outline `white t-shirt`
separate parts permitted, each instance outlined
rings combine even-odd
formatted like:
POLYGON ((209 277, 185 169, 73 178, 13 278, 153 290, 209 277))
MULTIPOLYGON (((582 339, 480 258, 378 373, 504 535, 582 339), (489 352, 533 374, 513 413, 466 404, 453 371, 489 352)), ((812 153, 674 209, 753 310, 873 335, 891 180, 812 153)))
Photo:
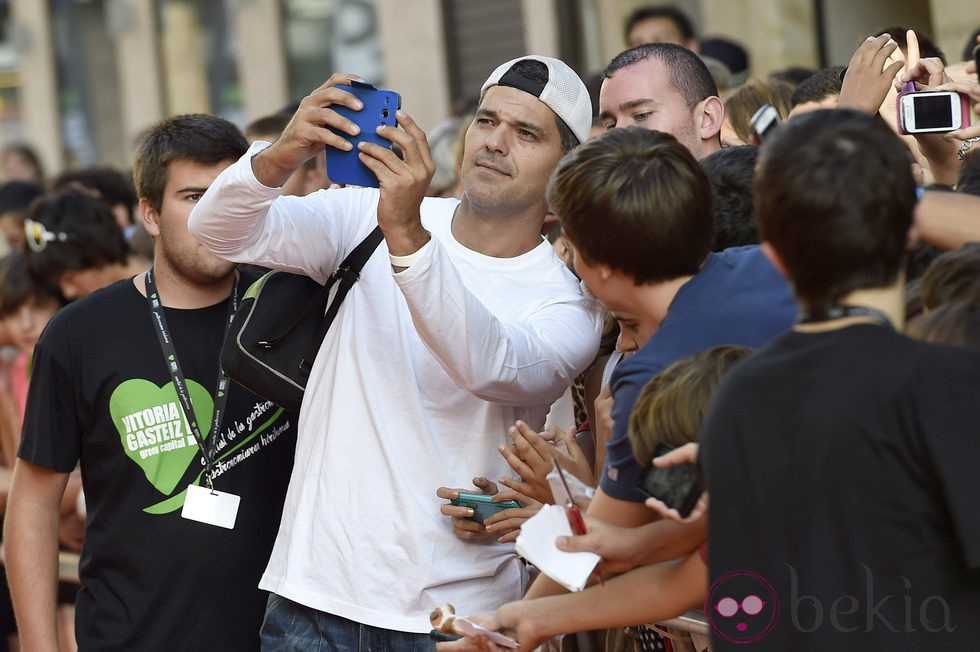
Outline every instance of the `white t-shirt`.
MULTIPOLYGON (((507 442, 506 430, 517 418, 541 428, 549 406, 593 358, 602 324, 598 304, 582 296, 577 283, 546 242, 516 258, 491 258, 460 245, 450 233, 457 200, 427 198, 422 204, 422 222, 433 238, 419 262, 394 275, 383 241, 346 298, 314 364, 299 421, 296 458, 277 541, 260 587, 302 604, 366 624, 400 631, 427 632, 429 611, 449 601, 462 613, 487 612, 522 595, 522 567, 510 545, 466 543, 454 536, 449 518, 440 514, 439 486, 471 487, 474 475, 495 479, 512 473, 496 449, 507 442)), ((221 174, 192 213, 189 227, 212 251, 227 258, 306 274, 320 281, 376 226, 377 189, 322 190, 306 198, 278 197, 279 190, 261 186, 252 173, 250 159, 264 144, 256 143, 242 159, 221 174)))

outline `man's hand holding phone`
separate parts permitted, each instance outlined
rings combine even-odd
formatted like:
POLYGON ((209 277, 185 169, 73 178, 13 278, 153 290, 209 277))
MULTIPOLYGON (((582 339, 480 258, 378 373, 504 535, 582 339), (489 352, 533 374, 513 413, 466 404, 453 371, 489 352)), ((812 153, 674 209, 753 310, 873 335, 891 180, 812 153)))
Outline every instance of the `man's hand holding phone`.
POLYGON ((459 488, 439 487, 436 493, 438 497, 451 501, 440 508, 441 513, 452 518, 453 530, 457 537, 467 541, 492 543, 496 537, 502 537, 503 528, 498 527, 489 532, 484 521, 502 510, 522 508, 521 504, 503 495, 499 495, 497 484, 484 477, 475 477, 472 482, 479 491, 475 492, 459 488))
POLYGON ((401 155, 395 153, 392 148, 369 142, 360 142, 358 148, 360 161, 376 175, 381 193, 377 213, 378 223, 384 234, 390 256, 407 256, 416 252, 430 240, 431 236, 421 225, 420 206, 435 171, 435 167, 425 133, 407 113, 400 110, 396 113, 398 126, 380 126, 376 133, 398 147, 401 155))
POLYGON ((351 120, 334 110, 332 106, 342 106, 357 112, 363 107, 362 100, 337 86, 349 84, 354 77, 347 74, 335 73, 322 85, 304 98, 278 140, 252 159, 252 168, 257 179, 263 184, 270 187, 278 187, 284 184, 291 174, 312 156, 321 155, 327 146, 346 151, 354 149, 349 140, 339 134, 349 134, 352 138, 360 133, 360 127, 351 120), (335 131, 324 127, 333 127, 335 131))

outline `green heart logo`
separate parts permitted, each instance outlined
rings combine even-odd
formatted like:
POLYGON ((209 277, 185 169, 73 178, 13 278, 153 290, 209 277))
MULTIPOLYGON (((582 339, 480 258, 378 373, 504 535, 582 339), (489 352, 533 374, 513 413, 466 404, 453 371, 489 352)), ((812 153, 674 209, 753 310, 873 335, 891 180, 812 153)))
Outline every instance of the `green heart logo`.
MULTIPOLYGON (((143 379, 131 379, 122 383, 113 391, 109 402, 110 414, 120 436, 122 447, 128 457, 140 467, 149 482, 162 494, 170 495, 200 451, 198 444, 189 430, 172 381, 162 387, 143 379)), ((210 424, 214 411, 214 403, 208 391, 196 381, 187 380, 187 387, 194 409, 196 420, 210 424)))

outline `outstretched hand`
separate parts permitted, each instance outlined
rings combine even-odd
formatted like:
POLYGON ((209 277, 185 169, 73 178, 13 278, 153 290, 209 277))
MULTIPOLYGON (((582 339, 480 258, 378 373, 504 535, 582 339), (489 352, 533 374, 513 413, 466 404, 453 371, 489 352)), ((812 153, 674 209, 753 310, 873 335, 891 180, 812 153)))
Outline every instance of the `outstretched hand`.
POLYGON ((539 502, 553 504, 554 500, 546 475, 554 468, 552 444, 523 421, 518 421, 507 431, 512 442, 510 446, 500 446, 499 451, 509 465, 519 476, 519 480, 500 478, 502 484, 539 502))
POLYGON ((897 43, 887 33, 877 37, 868 37, 857 49, 850 60, 843 80, 838 107, 855 109, 871 114, 877 113, 895 78, 904 65, 903 61, 899 60, 888 63, 888 59, 898 48, 897 43))

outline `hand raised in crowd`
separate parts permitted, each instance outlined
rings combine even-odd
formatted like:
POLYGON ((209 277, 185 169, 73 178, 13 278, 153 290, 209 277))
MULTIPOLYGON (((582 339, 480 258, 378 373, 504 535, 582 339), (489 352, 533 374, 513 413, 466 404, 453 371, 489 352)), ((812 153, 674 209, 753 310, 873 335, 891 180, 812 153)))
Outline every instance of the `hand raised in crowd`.
MULTIPOLYGON (((675 508, 670 508, 659 499, 651 497, 646 499, 645 504, 656 512, 662 517, 681 523, 690 523, 701 519, 707 512, 709 503, 708 494, 705 490, 701 495, 695 507, 687 517, 682 517, 675 508)), ((652 463, 659 468, 664 468, 674 465, 688 463, 697 464, 698 443, 688 443, 663 455, 653 458, 652 463)))
POLYGON ((551 442, 521 420, 507 430, 512 442, 510 446, 499 446, 500 453, 519 477, 519 479, 500 478, 500 482, 509 488, 519 492, 541 503, 554 504, 554 498, 546 477, 554 468, 553 458, 554 448, 551 442))
POLYGON ((888 63, 888 59, 898 48, 897 43, 887 33, 877 37, 868 37, 857 49, 850 60, 843 81, 838 104, 838 108, 851 108, 871 114, 877 113, 897 74, 904 64, 899 60, 888 63))
POLYGON ((355 136, 361 132, 359 126, 329 107, 339 105, 356 111, 363 107, 361 100, 351 93, 335 87, 339 85, 348 85, 355 76, 336 72, 322 85, 303 98, 292 118, 276 141, 252 159, 252 165, 255 176, 263 184, 270 187, 278 187, 284 184, 295 170, 314 155, 322 154, 327 145, 347 152, 353 148, 350 142, 327 127, 332 127, 343 133, 355 136))
MULTIPOLYGON (((960 168, 960 157, 972 146, 972 142, 963 142, 980 135, 980 130, 973 130, 969 127, 952 132, 928 134, 914 134, 919 150, 926 159, 934 182, 951 186, 956 184, 960 168)), ((918 91, 951 91, 960 93, 968 97, 976 110, 980 110, 980 85, 971 74, 971 78, 954 80, 947 75, 944 64, 937 58, 926 58, 911 66, 899 76, 898 87, 912 81, 918 91)), ((966 71, 975 70, 975 63, 969 62, 966 66, 966 71)))
MULTIPOLYGON (((944 91, 955 91, 968 96, 974 112, 980 115, 980 82, 975 61, 970 61, 965 66, 967 76, 955 80, 947 81, 931 90, 944 91)), ((948 137, 962 142, 980 137, 980 123, 948 133, 948 137)))
POLYGON ((555 504, 554 498, 546 476, 555 469, 554 460, 557 457, 562 468, 589 486, 594 485, 590 461, 575 439, 575 430, 564 432, 554 427, 543 433, 539 433, 522 421, 518 421, 507 431, 512 440, 511 446, 500 446, 500 453, 518 475, 519 479, 500 477, 501 484, 541 503, 555 504))
POLYGON ((612 436, 614 424, 612 412, 614 402, 611 389, 607 384, 599 393, 594 401, 594 422, 592 426, 595 439, 595 452, 594 477, 598 480, 601 476, 603 469, 606 451, 606 445, 612 436))
MULTIPOLYGON (((572 428, 564 432, 554 428, 555 437, 553 441, 554 445, 553 455, 557 458, 562 469, 573 475, 584 484, 590 487, 595 487, 596 481, 593 471, 592 462, 578 442, 578 434, 576 429, 572 428)), ((588 505, 578 505, 584 509, 588 505)))

